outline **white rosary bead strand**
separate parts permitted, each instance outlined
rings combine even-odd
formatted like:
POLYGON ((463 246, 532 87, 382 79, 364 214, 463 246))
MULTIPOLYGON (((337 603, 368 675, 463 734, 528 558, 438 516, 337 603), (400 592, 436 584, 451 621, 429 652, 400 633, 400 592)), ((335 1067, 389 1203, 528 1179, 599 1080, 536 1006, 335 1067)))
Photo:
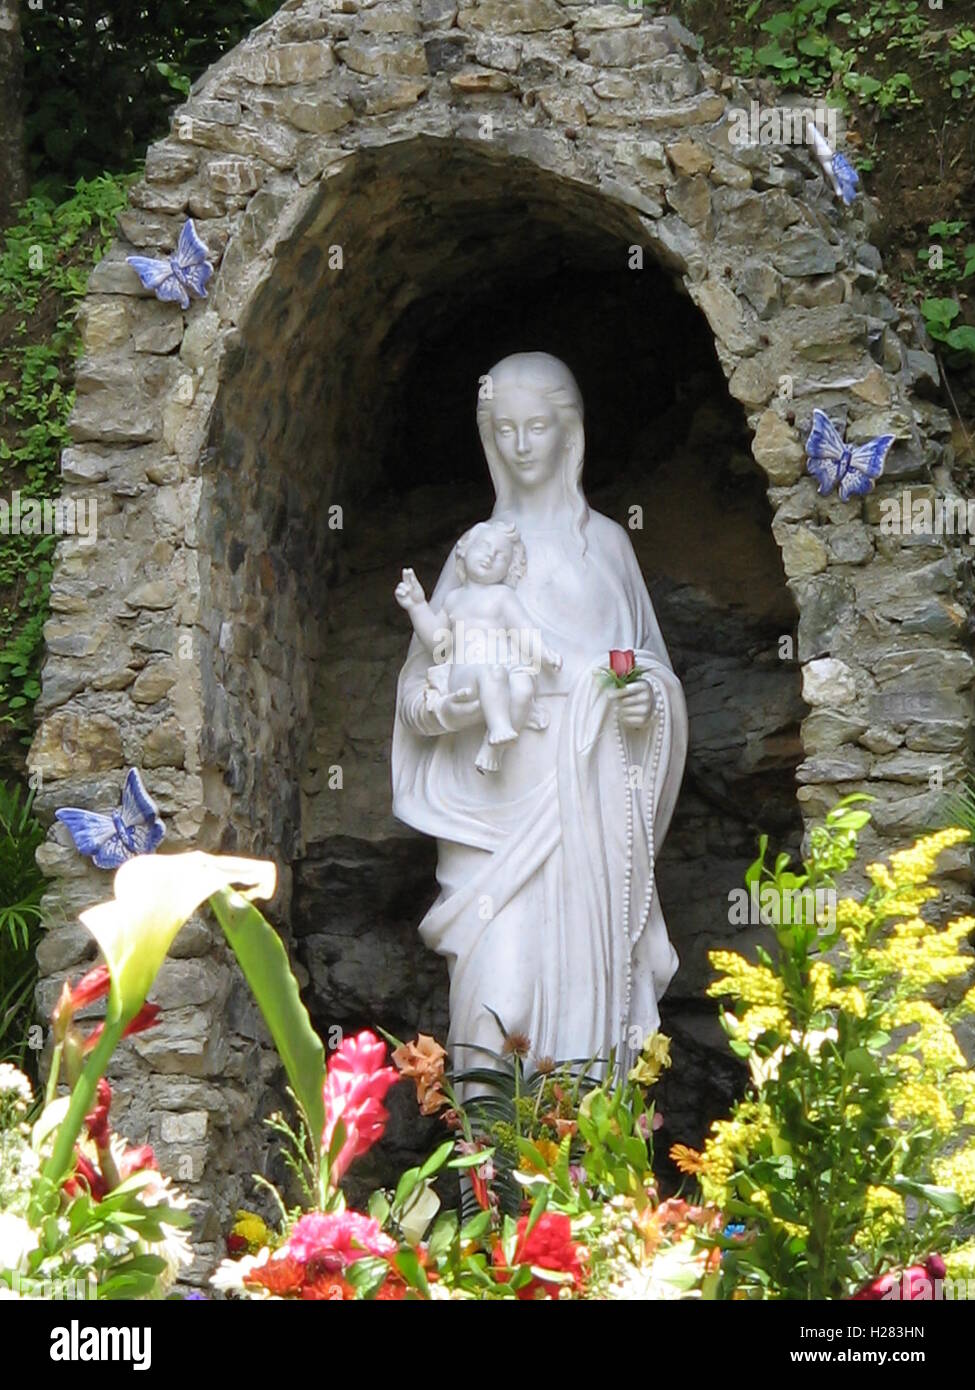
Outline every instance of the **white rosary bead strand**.
POLYGON ((626 946, 626 966, 624 1000, 621 1023, 625 1035, 629 1020, 629 1013, 632 996, 632 952, 648 922, 655 890, 655 848, 652 811, 655 784, 663 743, 665 705, 659 683, 652 679, 648 682, 653 692, 656 706, 660 713, 653 735, 648 784, 643 809, 649 861, 648 881, 636 936, 631 939, 629 928, 633 860, 633 815, 628 760, 622 727, 618 714, 616 724, 618 744, 620 748, 627 794, 626 801, 627 836, 623 904, 623 935, 626 946))
POLYGON ((626 846, 622 918, 622 928, 625 947, 625 968, 626 972, 623 1009, 620 1017, 621 1031, 625 1040, 631 992, 631 950, 629 929, 633 852, 633 814, 627 748, 618 709, 616 715, 616 729, 624 775, 626 814, 626 846))

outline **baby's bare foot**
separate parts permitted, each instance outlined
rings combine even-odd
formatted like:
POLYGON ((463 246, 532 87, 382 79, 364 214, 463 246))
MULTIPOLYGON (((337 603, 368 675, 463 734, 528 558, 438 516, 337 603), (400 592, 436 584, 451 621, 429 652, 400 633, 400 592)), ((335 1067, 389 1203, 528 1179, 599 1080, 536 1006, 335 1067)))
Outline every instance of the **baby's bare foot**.
POLYGON ((518 737, 517 731, 511 725, 500 725, 489 731, 488 736, 488 741, 491 746, 505 745, 516 741, 518 737))
POLYGON ((549 715, 537 701, 533 701, 525 722, 525 727, 531 730, 543 731, 549 726, 550 719, 549 715))
POLYGON ((499 772, 501 766, 500 755, 485 737, 475 759, 475 767, 482 774, 499 772))

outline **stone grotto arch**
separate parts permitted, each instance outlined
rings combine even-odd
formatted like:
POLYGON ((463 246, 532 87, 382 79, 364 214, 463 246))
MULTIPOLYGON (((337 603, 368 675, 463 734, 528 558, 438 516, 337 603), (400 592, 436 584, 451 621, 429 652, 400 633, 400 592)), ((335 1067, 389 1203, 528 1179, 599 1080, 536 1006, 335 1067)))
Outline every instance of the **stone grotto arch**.
MULTIPOLYGON (((538 0, 291 1, 205 75, 148 157, 113 246, 91 277, 64 490, 98 501, 98 544, 59 543, 32 769, 44 779, 37 805, 115 805, 123 768, 140 766, 169 826, 168 845, 274 856, 283 872, 273 915, 291 942, 316 1024, 444 1031, 447 980, 413 931, 433 895, 433 847, 389 816, 388 755, 395 677, 408 637, 391 589, 404 562, 432 577, 459 529, 484 513, 490 495, 473 425, 476 378, 503 352, 538 346, 565 358, 578 375, 587 407, 587 489, 595 506, 628 524, 691 709, 690 766, 660 872, 660 892, 682 963, 663 1016, 681 1059, 662 1096, 670 1140, 694 1140, 737 1082, 717 1047, 704 950, 730 935, 726 906, 761 828, 797 847, 803 824, 849 790, 877 796, 871 849, 921 828, 933 810, 932 765, 950 782, 963 772, 972 661, 959 643, 961 555, 934 538, 880 534, 882 498, 947 489, 949 423, 919 328, 885 297, 871 204, 838 208, 806 150, 733 145, 728 116, 757 93, 711 68, 678 22, 621 7, 538 0), (850 441, 896 433, 881 486, 862 503, 817 497, 801 447, 814 405, 847 424, 850 441), (183 313, 144 295, 124 256, 169 251, 189 214, 218 264, 208 300, 183 313)), ((244 984, 203 920, 184 928, 155 988, 165 1019, 117 1056, 115 1076, 132 1141, 150 1140, 203 1206, 198 1277, 269 1144, 259 1124, 275 1065, 244 984)), ((57 827, 40 853, 50 880, 38 1002, 42 1011, 92 951, 75 913, 106 894, 108 879, 80 858, 57 827)), ((404 1111, 391 1143, 416 1144, 404 1111)))

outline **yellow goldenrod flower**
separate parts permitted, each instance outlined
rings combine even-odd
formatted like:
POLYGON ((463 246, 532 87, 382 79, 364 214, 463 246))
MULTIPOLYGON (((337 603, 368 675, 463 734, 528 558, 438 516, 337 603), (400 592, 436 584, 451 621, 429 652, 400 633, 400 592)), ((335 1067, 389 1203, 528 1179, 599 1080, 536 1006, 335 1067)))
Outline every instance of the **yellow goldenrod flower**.
POLYGON ((764 1189, 757 1188, 751 1191, 748 1195, 753 1204, 763 1212, 771 1224, 791 1236, 808 1236, 809 1228, 803 1224, 793 1223, 775 1216, 772 1211, 770 1197, 764 1189))
POLYGON ((940 931, 919 917, 905 922, 897 923, 883 944, 868 951, 865 956, 869 962, 889 974, 899 976, 903 984, 921 989, 935 983, 943 983, 969 971, 973 963, 971 955, 959 953, 959 948, 975 928, 975 918, 959 918, 940 931))
POLYGON ((892 1189, 879 1185, 868 1187, 865 1200, 864 1223, 854 1236, 854 1244, 859 1248, 875 1249, 883 1244, 903 1227, 905 1220, 905 1209, 903 1197, 892 1189))
POLYGON ((907 1058, 918 1059, 927 1073, 940 1080, 952 1072, 967 1072, 967 1060, 962 1053, 950 1024, 934 1005, 927 1000, 911 999, 898 1001, 887 1010, 884 1019, 884 1026, 890 1028, 915 1025, 917 1031, 911 1034, 901 1046, 898 1057, 902 1070, 912 1069, 904 1064, 907 1058))
POLYGON ((975 1238, 957 1247, 953 1250, 946 1251, 944 1256, 948 1278, 955 1279, 975 1279, 975 1238))
POLYGON ((771 1005, 784 1007, 786 1000, 784 983, 770 969, 762 965, 753 965, 735 952, 720 950, 709 951, 709 961, 716 970, 725 972, 724 977, 713 982, 707 989, 708 995, 714 997, 727 995, 740 1000, 747 1005, 771 1005))
POLYGON ((975 1201, 975 1140, 952 1153, 933 1162, 932 1171, 938 1183, 955 1191, 966 1204, 975 1201))
POLYGON ((897 1086, 892 1092, 890 1110, 893 1118, 900 1120, 929 1122, 939 1133, 950 1133, 956 1128, 956 1115, 936 1085, 917 1080, 909 1080, 897 1086))
POLYGON ((726 1199, 728 1185, 735 1171, 744 1163, 748 1162, 752 1154, 768 1136, 771 1122, 771 1110, 765 1102, 741 1101, 729 1120, 714 1121, 705 1144, 700 1172, 701 1187, 706 1198, 719 1204, 726 1199))
POLYGON ((814 1012, 825 1008, 830 999, 834 978, 832 969, 827 961, 821 959, 813 962, 809 969, 809 979, 812 989, 812 1007, 814 1012))
POLYGON ((839 927, 848 931, 854 936, 858 936, 873 922, 873 914, 871 909, 851 898, 846 898, 838 901, 836 908, 836 922, 839 927))
POLYGON ((789 1016, 780 1005, 756 1005, 749 1008, 737 1023, 734 1036, 741 1036, 752 1043, 765 1032, 783 1032, 789 1027, 789 1016))
POLYGON ((969 838, 968 831, 958 827, 952 827, 921 838, 908 849, 893 853, 890 857, 891 869, 897 885, 909 884, 916 885, 924 883, 932 874, 939 856, 946 849, 969 838))
POLYGON ((875 886, 892 892, 897 887, 888 866, 878 861, 865 866, 865 872, 875 886))

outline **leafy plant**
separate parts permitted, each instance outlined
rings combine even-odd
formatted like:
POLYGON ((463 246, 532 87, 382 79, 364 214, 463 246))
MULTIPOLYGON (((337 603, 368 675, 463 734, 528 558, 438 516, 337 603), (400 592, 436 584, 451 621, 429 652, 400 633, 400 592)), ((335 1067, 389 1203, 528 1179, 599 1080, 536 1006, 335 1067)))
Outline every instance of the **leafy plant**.
MULTIPOLYGON (((891 71, 898 50, 911 56, 915 72, 919 63, 948 63, 950 55, 967 51, 967 40, 949 49, 953 31, 934 28, 920 0, 865 0, 855 7, 844 4, 844 0, 797 0, 784 7, 766 6, 762 0, 752 0, 732 22, 733 32, 750 31, 759 12, 773 10, 757 24, 766 41, 734 45, 735 68, 744 75, 765 75, 782 87, 799 89, 812 95, 831 96, 845 105, 851 97, 862 107, 876 110, 882 117, 921 103, 911 74, 902 67, 891 71)), ((955 95, 968 94, 968 81, 960 76, 951 84, 955 95)))
MULTIPOLYGON (((92 265, 106 250, 132 178, 103 176, 87 182, 81 180, 69 198, 57 204, 45 196, 32 196, 21 206, 17 222, 5 230, 0 247, 0 319, 7 327, 0 353, 0 488, 9 507, 15 490, 24 498, 53 498, 59 491, 59 456, 68 439, 67 420, 73 403, 72 378, 80 341, 75 316, 92 265), (51 323, 43 341, 35 341, 38 318, 51 323)), ((55 536, 11 533, 0 535, 0 725, 23 744, 29 741, 31 708, 40 690, 39 673, 55 536)))
POLYGON ((943 343, 950 349, 960 354, 975 356, 975 328, 969 325, 951 326, 962 311, 957 299, 941 297, 924 299, 920 307, 928 333, 937 342, 943 343))
POLYGON ((32 813, 33 793, 24 796, 19 786, 9 787, 0 781, 0 1047, 2 1056, 24 1060, 32 996, 37 976, 34 949, 38 938, 44 878, 36 863, 35 852, 44 837, 44 831, 32 813))
POLYGON ((57 5, 23 7, 26 83, 29 99, 25 122, 29 156, 35 175, 45 177, 55 197, 80 177, 92 178, 107 168, 129 168, 155 136, 165 130, 172 106, 187 95, 191 82, 212 62, 280 8, 280 0, 214 0, 203 7, 192 0, 163 0, 151 5, 123 0, 60 0, 57 5))
MULTIPOLYGON (((872 886, 861 898, 843 898, 831 912, 808 911, 774 924, 774 954, 760 946, 757 965, 728 950, 710 953, 721 975, 708 992, 734 1002, 722 1019, 733 1050, 748 1061, 753 1084, 728 1120, 716 1122, 702 1152, 675 1151, 677 1164, 697 1176, 705 1196, 741 1225, 734 1238, 701 1237, 722 1253, 718 1296, 818 1299, 850 1297, 865 1281, 954 1245, 962 1233, 960 1218, 975 1219, 975 1076, 959 1047, 951 1023, 975 1008, 975 986, 951 1009, 938 1009, 930 991, 969 974, 972 962, 964 947, 975 920, 961 917, 940 930, 920 917, 923 905, 938 895, 928 882, 940 853, 969 837, 965 829, 940 831, 865 869, 872 886)), ((795 874, 783 855, 768 869, 763 852, 751 871, 781 894, 799 887, 832 888, 836 877, 851 867, 866 815, 860 795, 843 800, 812 834, 809 857, 795 874)))

